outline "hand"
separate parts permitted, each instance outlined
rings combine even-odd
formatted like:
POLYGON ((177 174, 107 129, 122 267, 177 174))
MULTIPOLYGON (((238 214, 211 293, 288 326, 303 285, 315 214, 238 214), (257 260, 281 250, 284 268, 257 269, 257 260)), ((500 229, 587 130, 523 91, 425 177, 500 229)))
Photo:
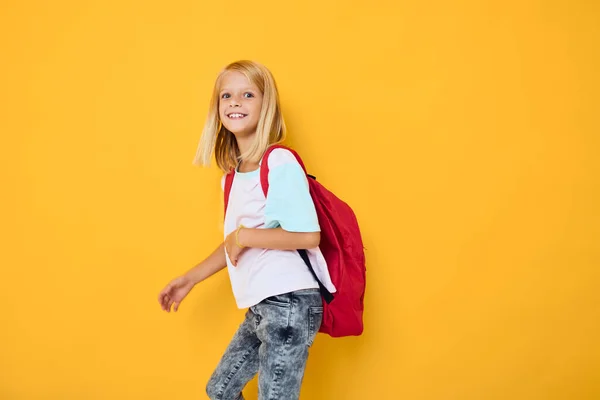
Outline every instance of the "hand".
MULTIPOLYGON (((234 266, 237 266, 238 260, 240 255, 244 249, 239 246, 236 241, 236 231, 234 231, 228 235, 225 241, 225 249, 228 256, 234 266)), ((245 228, 241 228, 238 236, 238 240, 241 235, 241 231, 245 228)))
POLYGON ((183 275, 172 280, 159 294, 158 299, 162 309, 168 312, 172 311, 170 306, 174 305, 174 311, 177 311, 181 302, 191 290, 194 286, 194 284, 187 276, 183 275))

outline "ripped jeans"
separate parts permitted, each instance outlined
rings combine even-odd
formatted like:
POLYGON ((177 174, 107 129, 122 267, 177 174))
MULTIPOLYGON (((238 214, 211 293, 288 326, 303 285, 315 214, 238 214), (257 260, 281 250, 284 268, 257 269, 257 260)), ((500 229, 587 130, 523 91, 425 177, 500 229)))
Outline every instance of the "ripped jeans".
POLYGON ((259 400, 291 400, 298 399, 309 350, 321 325, 323 313, 322 300, 318 289, 306 289, 270 297, 249 308, 243 322, 235 334, 208 383, 206 390, 210 400, 243 400, 242 390, 249 381, 258 373, 259 400))

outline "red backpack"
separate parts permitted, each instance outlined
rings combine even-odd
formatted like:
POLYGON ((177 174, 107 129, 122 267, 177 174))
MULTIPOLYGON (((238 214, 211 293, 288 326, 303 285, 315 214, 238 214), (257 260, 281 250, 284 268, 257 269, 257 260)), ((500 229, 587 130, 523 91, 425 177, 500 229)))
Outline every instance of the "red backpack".
MULTIPOLYGON (((326 261, 331 279, 337 290, 334 294, 330 293, 318 279, 308 258, 306 250, 299 249, 298 252, 317 281, 322 295, 324 312, 320 332, 325 333, 333 337, 354 336, 360 335, 363 331, 363 324, 364 298, 366 282, 366 270, 364 248, 356 216, 350 207, 317 181, 315 177, 307 174, 310 193, 315 206, 321 231, 321 239, 319 247, 326 261)), ((306 173, 306 169, 299 155, 292 149, 279 145, 273 145, 266 151, 261 166, 260 176, 262 188, 266 198, 268 191, 268 157, 273 150, 280 148, 288 150, 293 154, 306 173)), ((233 171, 226 176, 224 193, 226 210, 234 175, 233 171)))

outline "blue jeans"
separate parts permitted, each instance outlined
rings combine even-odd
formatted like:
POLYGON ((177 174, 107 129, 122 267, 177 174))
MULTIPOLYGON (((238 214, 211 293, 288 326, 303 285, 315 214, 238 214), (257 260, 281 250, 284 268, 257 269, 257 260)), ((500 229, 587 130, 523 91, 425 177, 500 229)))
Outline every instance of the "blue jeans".
POLYGON ((207 394, 211 400, 243 400, 242 390, 248 382, 258 373, 259 400, 298 400, 309 349, 313 342, 321 324, 323 313, 322 300, 318 289, 307 289, 270 297, 249 308, 243 321, 221 359, 207 386, 207 394))

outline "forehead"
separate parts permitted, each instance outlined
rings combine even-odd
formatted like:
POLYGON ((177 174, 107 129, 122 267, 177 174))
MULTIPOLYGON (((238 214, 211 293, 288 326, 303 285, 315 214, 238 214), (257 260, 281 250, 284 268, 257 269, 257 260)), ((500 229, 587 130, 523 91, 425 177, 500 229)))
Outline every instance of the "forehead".
POLYGON ((221 78, 220 90, 248 90, 246 89, 259 90, 243 73, 236 71, 227 71, 221 78))

